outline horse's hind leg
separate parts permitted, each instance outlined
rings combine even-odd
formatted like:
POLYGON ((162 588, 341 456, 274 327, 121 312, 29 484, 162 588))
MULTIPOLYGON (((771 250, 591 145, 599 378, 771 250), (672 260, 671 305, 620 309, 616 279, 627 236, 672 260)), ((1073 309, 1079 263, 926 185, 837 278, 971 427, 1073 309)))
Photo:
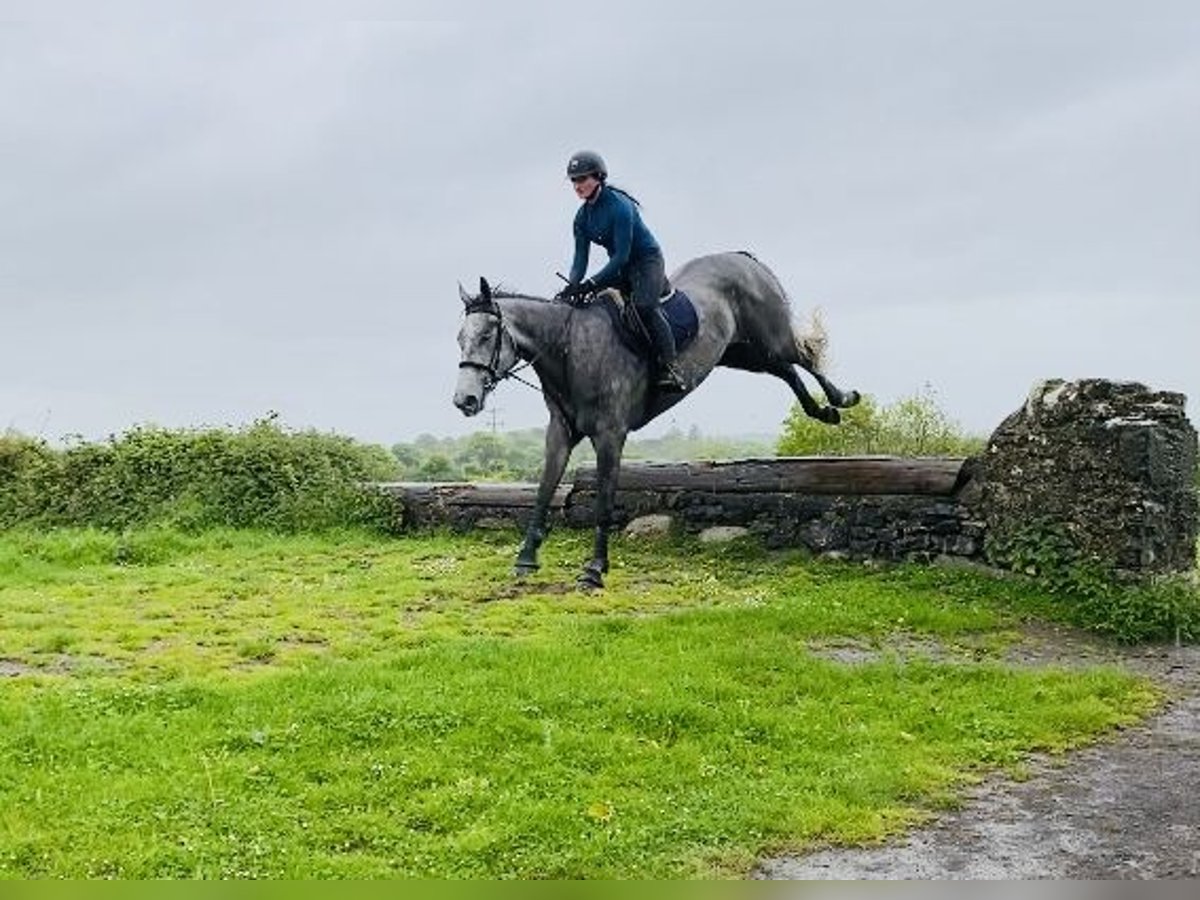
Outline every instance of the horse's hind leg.
POLYGON ((538 551, 548 531, 547 523, 550 503, 560 482, 572 449, 578 441, 561 417, 552 412, 546 431, 544 463, 533 514, 527 527, 524 540, 515 563, 514 573, 519 577, 530 574, 539 568, 538 551))
MULTIPOLYGON (((764 370, 782 379, 791 387, 805 413, 810 417, 831 425, 840 424, 841 416, 836 406, 841 405, 834 402, 831 396, 830 401, 834 406, 822 406, 812 397, 796 369, 791 363, 780 361, 772 361, 764 370)), ((847 406, 859 401, 856 392, 854 398, 847 406)), ((814 375, 820 383, 822 377, 814 375)), ((845 400, 845 395, 838 398, 845 400)))
MULTIPOLYGON (((784 363, 793 363, 812 375, 818 383, 830 405, 837 408, 849 408, 859 403, 861 398, 859 392, 854 390, 843 391, 834 384, 814 366, 813 360, 798 338, 792 347, 780 357, 784 363)), ((803 387, 798 390, 793 382, 793 377, 798 381, 798 376, 788 365, 788 373, 771 369, 772 373, 778 375, 788 382, 799 395, 803 387)))
POLYGON ((859 403, 861 398, 859 392, 855 390, 843 391, 835 385, 820 373, 801 364, 817 381, 829 402, 833 407, 842 408, 849 408, 859 403))
MULTIPOLYGON (((795 364, 813 376, 817 381, 830 405, 837 408, 848 408, 857 404, 861 398, 856 390, 843 391, 835 385, 817 369, 812 351, 805 340, 792 329, 790 341, 781 341, 776 337, 764 337, 763 346, 767 348, 768 370, 787 381, 800 398, 803 406, 807 391, 803 386, 797 387, 798 377, 788 366, 788 371, 778 370, 770 364, 777 361, 784 365, 795 364)), ((806 404, 805 411, 812 417, 812 412, 806 404)))
POLYGON ((796 369, 796 364, 808 370, 806 362, 798 362, 799 354, 793 356, 794 348, 788 349, 786 358, 751 342, 738 342, 729 345, 717 364, 750 372, 766 372, 783 380, 793 391, 805 413, 810 417, 829 424, 839 424, 841 415, 835 407, 853 405, 859 401, 857 392, 843 393, 821 376, 813 373, 825 390, 832 406, 822 406, 812 397, 796 369))

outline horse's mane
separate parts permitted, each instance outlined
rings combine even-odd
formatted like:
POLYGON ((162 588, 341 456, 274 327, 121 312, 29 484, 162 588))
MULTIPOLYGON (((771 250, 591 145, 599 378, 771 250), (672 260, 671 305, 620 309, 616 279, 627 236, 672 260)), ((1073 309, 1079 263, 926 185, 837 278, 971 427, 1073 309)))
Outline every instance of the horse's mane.
POLYGON ((525 293, 517 291, 510 290, 501 285, 497 285, 491 291, 493 299, 519 299, 537 302, 557 304, 566 302, 555 298, 549 298, 525 293))

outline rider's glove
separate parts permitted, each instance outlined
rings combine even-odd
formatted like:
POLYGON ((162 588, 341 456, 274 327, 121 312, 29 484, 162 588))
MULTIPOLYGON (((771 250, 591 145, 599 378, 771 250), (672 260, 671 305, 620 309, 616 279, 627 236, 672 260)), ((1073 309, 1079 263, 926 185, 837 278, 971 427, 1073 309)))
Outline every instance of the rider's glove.
POLYGON ((570 301, 579 299, 594 293, 595 289, 595 284, 590 278, 580 282, 566 285, 557 296, 560 299, 570 301))

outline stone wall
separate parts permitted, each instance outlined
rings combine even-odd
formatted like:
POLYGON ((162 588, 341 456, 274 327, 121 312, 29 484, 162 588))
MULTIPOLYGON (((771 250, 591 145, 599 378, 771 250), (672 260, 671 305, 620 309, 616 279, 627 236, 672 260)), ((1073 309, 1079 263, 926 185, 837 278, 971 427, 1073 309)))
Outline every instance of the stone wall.
MULTIPOLYGON (((685 532, 696 533, 715 526, 743 526, 771 547, 802 546, 819 555, 854 558, 930 560, 942 555, 978 557, 983 547, 983 526, 974 511, 954 498, 900 495, 856 496, 818 496, 779 493, 699 497, 683 494, 657 506, 647 498, 632 507, 670 513, 685 532)), ((570 517, 576 498, 572 496, 566 512, 570 517)), ((586 522, 590 514, 579 517, 586 522)))
MULTIPOLYGON (((977 511, 960 499, 970 479, 961 473, 965 460, 938 458, 904 460, 885 457, 852 457, 840 459, 810 459, 800 458, 681 464, 656 467, 646 464, 630 466, 627 480, 633 487, 619 487, 614 515, 618 525, 647 514, 669 514, 681 530, 694 534, 720 525, 743 527, 772 547, 804 546, 815 554, 861 558, 929 560, 940 555, 979 557, 983 548, 983 525, 977 511), (783 473, 775 490, 762 490, 758 479, 748 484, 735 474, 750 466, 783 473), (836 470, 815 478, 807 475, 813 468, 836 470), (796 481, 808 482, 803 490, 794 489, 796 481)), ((564 498, 563 515, 569 525, 582 528, 591 525, 594 494, 594 471, 577 472, 573 490, 564 498)))
MULTIPOLYGON (((971 459, 801 458, 670 464, 628 463, 622 470, 614 518, 619 526, 646 514, 670 514, 676 528, 692 533, 716 526, 743 526, 773 547, 803 546, 815 553, 861 558, 928 560, 940 556, 1003 560, 1005 543, 1031 529, 1050 527, 1065 533, 1082 552, 1133 575, 1192 570, 1196 566, 1197 515, 1197 435, 1184 414, 1184 396, 1123 382, 1088 380, 1072 382, 1052 381, 1037 385, 1024 405, 997 427, 981 456, 971 459)), ((536 491, 534 485, 391 485, 407 522, 458 527, 521 527, 527 519, 536 491)), ((595 470, 580 469, 556 495, 551 522, 589 528, 595 489, 595 470)))
POLYGON ((1183 394, 1153 391, 1141 384, 1094 379, 1069 382, 1054 380, 1035 385, 1024 405, 997 427, 979 461, 980 506, 991 551, 1003 559, 1005 547, 1016 535, 1047 526, 1064 532, 1084 555, 1111 564, 1125 573, 1140 574, 1190 570, 1196 565, 1197 517, 1197 433, 1186 418, 1183 394))

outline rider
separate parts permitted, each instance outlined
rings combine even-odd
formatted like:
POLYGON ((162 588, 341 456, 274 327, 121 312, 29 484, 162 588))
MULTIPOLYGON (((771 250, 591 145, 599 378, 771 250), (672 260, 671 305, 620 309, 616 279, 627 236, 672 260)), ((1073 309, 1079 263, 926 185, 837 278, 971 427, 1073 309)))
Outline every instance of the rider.
POLYGON ((660 364, 659 385, 681 390, 686 386, 675 367, 676 349, 672 331, 659 303, 668 286, 662 249, 642 220, 638 202, 628 193, 607 183, 607 168, 602 158, 595 152, 581 151, 569 158, 567 173, 576 194, 583 202, 574 219, 575 252, 568 285, 558 295, 559 299, 573 300, 607 287, 618 287, 628 294, 653 340, 660 364), (591 242, 608 250, 609 260, 595 275, 585 279, 591 242))

